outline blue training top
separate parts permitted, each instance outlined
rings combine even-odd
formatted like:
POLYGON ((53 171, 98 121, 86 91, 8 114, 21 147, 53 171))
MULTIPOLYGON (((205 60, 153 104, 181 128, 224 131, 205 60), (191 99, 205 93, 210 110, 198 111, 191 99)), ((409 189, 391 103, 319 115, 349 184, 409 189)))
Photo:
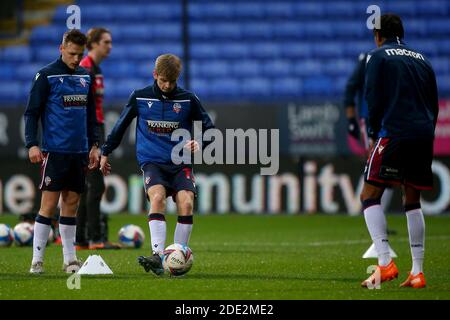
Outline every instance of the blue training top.
POLYGON ((141 168, 148 163, 167 164, 172 164, 171 155, 173 147, 181 141, 181 137, 178 141, 171 141, 172 132, 178 129, 185 129, 191 133, 194 120, 201 121, 203 131, 215 127, 195 94, 177 86, 170 94, 163 93, 158 86, 155 81, 153 85, 148 86, 140 90, 135 90, 131 95, 128 102, 102 148, 102 155, 109 155, 119 144, 127 128, 135 117, 137 117, 136 134, 136 152, 138 162, 141 168))
POLYGON ((24 117, 25 121, 25 139, 27 148, 40 145, 37 139, 38 122, 40 117, 42 126, 42 151, 46 152, 69 153, 87 153, 89 148, 93 143, 98 142, 98 126, 95 116, 95 104, 91 88, 92 83, 91 78, 87 70, 79 66, 75 70, 71 69, 59 58, 43 68, 35 75, 32 85, 24 117))

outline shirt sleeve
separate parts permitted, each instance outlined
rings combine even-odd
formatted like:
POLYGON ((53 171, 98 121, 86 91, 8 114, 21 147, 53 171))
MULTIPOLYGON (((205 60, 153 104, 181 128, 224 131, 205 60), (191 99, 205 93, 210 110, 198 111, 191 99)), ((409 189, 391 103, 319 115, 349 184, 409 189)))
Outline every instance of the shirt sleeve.
POLYGON ((356 106, 355 99, 358 92, 364 84, 364 75, 365 63, 366 63, 365 59, 366 55, 362 53, 350 77, 347 82, 345 90, 344 101, 344 107, 352 106, 356 106))
POLYGON ((431 102, 432 104, 432 111, 434 116, 434 120, 433 124, 435 129, 436 127, 439 111, 439 105, 438 90, 437 86, 436 77, 434 72, 432 69, 431 74, 432 72, 430 84, 432 86, 431 90, 432 96, 431 102))
POLYGON ((202 130, 203 132, 211 128, 215 127, 211 119, 206 111, 203 107, 200 101, 196 95, 193 95, 191 99, 192 105, 192 115, 193 121, 201 121, 202 123, 202 130))
MULTIPOLYGON (((206 111, 203 107, 200 101, 197 96, 193 94, 191 99, 192 107, 192 117, 193 121, 201 121, 202 123, 202 130, 203 134, 206 130, 210 129, 215 128, 215 127, 211 119, 206 111)), ((211 143, 213 141, 202 141, 203 147, 205 147, 211 143)))
POLYGON ((122 111, 120 116, 113 129, 108 136, 106 141, 102 147, 102 155, 107 156, 116 149, 119 145, 124 135, 126 130, 131 123, 134 118, 138 115, 135 91, 131 95, 127 104, 122 111))
POLYGON ((382 55, 376 54, 371 57, 370 53, 367 57, 366 73, 365 80, 365 96, 368 107, 368 135, 372 138, 377 138, 380 130, 383 117, 384 108, 383 103, 383 85, 382 81, 383 63, 384 60, 382 55))
POLYGON ((45 108, 48 97, 50 90, 50 88, 46 74, 41 71, 35 75, 33 80, 26 109, 24 114, 25 128, 25 139, 26 147, 29 148, 40 145, 37 139, 38 123, 39 119, 45 108))

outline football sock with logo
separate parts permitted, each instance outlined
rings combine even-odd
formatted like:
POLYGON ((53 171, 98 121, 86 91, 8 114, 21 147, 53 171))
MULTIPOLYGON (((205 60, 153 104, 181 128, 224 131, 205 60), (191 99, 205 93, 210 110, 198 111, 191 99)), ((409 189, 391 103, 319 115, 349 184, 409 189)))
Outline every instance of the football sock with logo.
POLYGON ((33 255, 32 264, 38 262, 42 262, 44 259, 45 250, 49 235, 51 227, 51 219, 38 214, 35 220, 34 228, 33 243, 33 255))
POLYGON ((149 226, 151 239, 152 249, 153 253, 158 253, 158 254, 163 252, 165 248, 166 234, 166 229, 167 229, 166 225, 165 216, 159 213, 152 213, 148 215, 149 226))
POLYGON ((391 259, 389 250, 389 246, 387 234, 387 224, 385 216, 381 206, 379 199, 370 199, 363 201, 363 207, 364 215, 367 227, 378 254, 378 264, 381 266, 386 266, 390 263, 391 259))
POLYGON ((411 273, 416 276, 418 273, 423 272, 424 250, 425 234, 425 223, 423 213, 420 207, 420 203, 414 205, 409 205, 405 206, 405 210, 407 218, 407 222, 412 259, 412 268, 411 273))
POLYGON ((187 245, 192 231, 193 223, 193 217, 192 215, 190 216, 178 216, 178 221, 176 225, 174 236, 174 243, 177 243, 187 245))
POLYGON ((76 217, 68 217, 60 216, 59 223, 59 229, 63 248, 64 264, 67 264, 77 259, 76 254, 75 246, 74 246, 76 234, 76 217))

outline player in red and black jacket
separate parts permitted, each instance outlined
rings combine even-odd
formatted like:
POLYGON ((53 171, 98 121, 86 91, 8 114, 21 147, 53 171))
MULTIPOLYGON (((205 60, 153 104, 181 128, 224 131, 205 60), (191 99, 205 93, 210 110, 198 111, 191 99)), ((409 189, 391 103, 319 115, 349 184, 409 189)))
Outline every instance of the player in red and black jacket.
POLYGON ((433 184, 432 167, 434 133, 438 115, 438 98, 435 74, 430 63, 423 54, 406 46, 403 41, 404 31, 401 18, 393 14, 384 14, 380 20, 380 28, 374 30, 375 40, 378 48, 368 54, 366 69, 365 92, 368 108, 369 135, 376 140, 369 156, 365 170, 365 181, 361 197, 367 226, 378 253, 378 266, 376 272, 361 284, 372 289, 376 283, 395 279, 398 274, 398 270, 390 256, 385 217, 379 201, 386 186, 402 185, 404 194, 404 204, 408 227, 413 266, 406 281, 400 286, 418 288, 426 286, 423 271, 425 224, 420 202, 420 190, 431 189, 433 184))
MULTIPOLYGON (((100 171, 96 170, 88 173, 86 177, 86 191, 82 194, 78 213, 77 226, 76 247, 78 250, 83 249, 118 249, 120 247, 107 241, 108 234, 107 220, 107 216, 101 214, 100 209, 100 202, 105 189, 104 178, 100 171)), ((100 143, 103 144, 105 137, 103 106, 104 85, 102 72, 99 65, 104 59, 108 57, 112 48, 112 37, 110 31, 104 28, 91 28, 87 34, 87 43, 88 55, 83 58, 80 65, 89 71, 93 82, 92 93, 95 100, 96 118, 99 129, 100 143)))

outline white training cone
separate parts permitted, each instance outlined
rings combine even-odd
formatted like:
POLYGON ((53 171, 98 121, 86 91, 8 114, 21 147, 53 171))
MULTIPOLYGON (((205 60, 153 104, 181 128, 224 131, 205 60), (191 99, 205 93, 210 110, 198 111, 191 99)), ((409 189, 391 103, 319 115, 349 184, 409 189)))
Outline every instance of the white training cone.
POLYGON ((109 267, 103 259, 98 255, 90 255, 88 258, 77 273, 78 274, 82 275, 83 274, 89 275, 108 274, 113 274, 112 270, 109 267))
MULTIPOLYGON (((362 257, 363 258, 378 258, 377 252, 374 244, 372 244, 364 254, 362 257)), ((396 258, 397 256, 397 255, 394 251, 389 245, 390 256, 393 258, 396 258)))

